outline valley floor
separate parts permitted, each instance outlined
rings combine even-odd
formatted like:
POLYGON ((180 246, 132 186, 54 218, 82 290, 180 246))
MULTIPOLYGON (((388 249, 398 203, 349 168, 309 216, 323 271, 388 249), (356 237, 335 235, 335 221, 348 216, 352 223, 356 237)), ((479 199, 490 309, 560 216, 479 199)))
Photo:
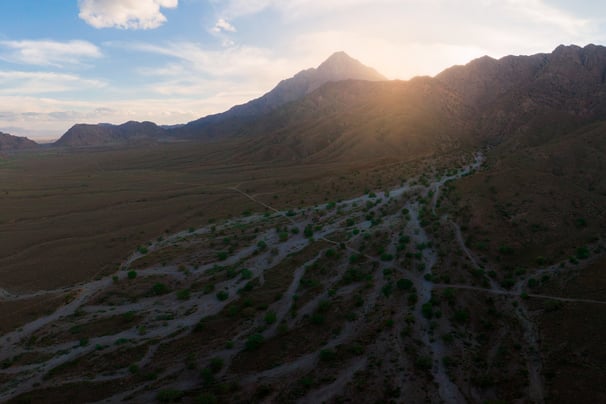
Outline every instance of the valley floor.
POLYGON ((561 296, 527 290, 531 280, 563 276, 593 262, 588 260, 576 266, 563 263, 527 269, 507 288, 490 275, 491 268, 470 250, 455 219, 438 209, 442 187, 481 168, 484 156, 478 153, 464 166, 434 175, 433 180, 409 179, 395 189, 367 193, 354 198, 301 208, 277 209, 261 195, 248 193, 243 185, 227 189, 261 207, 265 214, 245 213, 240 217, 159 237, 141 246, 122 262, 117 273, 65 288, 27 293, 0 290, 0 300, 6 304, 47 299, 49 311, 0 337, 0 401, 23 400, 54 402, 131 400, 138 402, 185 400, 231 402, 478 402, 489 400, 544 402, 548 398, 534 301, 557 304, 606 305, 604 300, 561 296))

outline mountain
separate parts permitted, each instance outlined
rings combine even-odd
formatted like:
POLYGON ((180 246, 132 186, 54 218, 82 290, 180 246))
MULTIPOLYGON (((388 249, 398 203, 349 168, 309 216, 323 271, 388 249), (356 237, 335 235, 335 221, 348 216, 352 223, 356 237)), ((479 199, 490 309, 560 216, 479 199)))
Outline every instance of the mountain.
POLYGON ((166 133, 164 129, 151 122, 142 122, 130 121, 121 125, 101 124, 96 125, 84 124, 76 124, 71 128, 58 140, 53 144, 56 146, 71 147, 94 146, 129 143, 129 142, 156 141, 162 138, 166 133))
POLYGON ((0 151, 13 150, 34 148, 38 146, 37 143, 25 137, 20 137, 11 135, 6 133, 0 132, 0 151))
POLYGON ((386 158, 403 159, 413 156, 417 157, 441 150, 463 147, 474 129, 464 118, 468 115, 468 111, 455 93, 439 82, 427 77, 421 77, 408 81, 371 82, 365 81, 344 81, 326 84, 301 100, 289 104, 249 122, 246 128, 246 136, 241 136, 241 144, 234 152, 233 157, 242 161, 355 161, 386 158))
POLYGON ((606 47, 589 45, 583 48, 576 46, 560 46, 550 53, 527 56, 507 56, 497 60, 485 56, 462 66, 451 67, 433 78, 416 78, 408 81, 370 82, 345 81, 326 84, 301 99, 249 120, 240 129, 235 123, 209 125, 205 133, 240 135, 247 140, 241 150, 240 159, 276 159, 341 160, 414 155, 466 146, 499 145, 501 149, 510 151, 542 144, 556 137, 566 135, 586 126, 606 119, 606 47))
POLYGON ((347 80, 386 81, 385 77, 372 68, 366 66, 342 52, 336 52, 317 68, 311 68, 300 72, 293 77, 282 81, 272 90, 261 97, 242 105, 235 106, 226 112, 205 117, 184 125, 158 126, 150 122, 129 122, 118 126, 106 124, 78 124, 71 128, 54 145, 63 147, 95 146, 164 139, 169 133, 172 138, 192 138, 225 137, 239 133, 246 128, 247 123, 260 117, 289 103, 303 98, 326 83, 347 80))
POLYGON ((225 113, 208 116, 181 126, 162 128, 150 123, 129 123, 120 126, 76 125, 56 144, 61 145, 95 145, 135 141, 148 141, 162 138, 198 140, 236 140, 232 155, 239 160, 339 160, 409 156, 453 149, 463 146, 498 145, 512 149, 534 145, 606 118, 606 48, 590 44, 583 48, 574 46, 558 46, 553 52, 526 56, 507 56, 498 60, 485 56, 462 66, 451 67, 433 78, 421 77, 406 81, 387 81, 379 73, 341 52, 335 53, 317 68, 305 70, 277 85, 274 89, 258 99, 234 107, 225 113))
POLYGON ((226 112, 201 118, 173 131, 173 135, 180 137, 220 136, 226 133, 233 133, 246 127, 247 122, 254 118, 268 113, 291 102, 299 100, 327 83, 348 80, 379 81, 387 81, 385 77, 372 68, 366 66, 357 60, 352 58, 344 52, 336 52, 318 67, 301 71, 291 78, 282 81, 273 89, 261 97, 242 105, 235 106, 226 112))
POLYGON ((460 96, 464 104, 469 107, 471 113, 466 119, 475 122, 477 130, 485 140, 495 143, 503 141, 539 144, 554 135, 569 132, 583 125, 606 118, 606 47, 591 45, 584 47, 560 45, 552 53, 527 56, 508 56, 498 60, 487 57, 477 59, 464 66, 451 67, 435 77, 460 96))

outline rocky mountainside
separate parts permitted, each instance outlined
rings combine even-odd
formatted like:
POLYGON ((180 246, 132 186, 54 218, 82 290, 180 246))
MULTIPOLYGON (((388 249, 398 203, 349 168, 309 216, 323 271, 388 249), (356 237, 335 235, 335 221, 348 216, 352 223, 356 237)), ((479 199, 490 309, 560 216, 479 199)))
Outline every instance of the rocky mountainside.
POLYGON ((38 146, 37 143, 25 137, 20 137, 11 135, 6 133, 0 132, 0 151, 11 150, 34 148, 38 146))
POLYGON ((539 144, 554 135, 563 134, 595 121, 606 119, 606 47, 590 45, 583 48, 574 46, 558 46, 552 53, 527 56, 508 56, 498 60, 485 57, 475 60, 464 66, 454 66, 437 75, 435 79, 443 83, 461 97, 462 102, 469 107, 470 114, 467 119, 474 122, 478 133, 493 143, 503 140, 525 144, 539 144))
POLYGON ((166 133, 164 129, 151 122, 139 122, 131 121, 120 125, 100 124, 96 125, 84 124, 78 124, 69 129, 58 141, 53 144, 56 146, 78 147, 89 146, 96 146, 127 143, 141 141, 156 141, 162 138, 166 133))
POLYGON ((317 68, 311 68, 300 72, 293 77, 282 81, 272 90, 261 97, 242 105, 235 106, 226 112, 205 117, 184 125, 177 125, 160 127, 150 122, 130 122, 118 126, 103 124, 93 125, 79 124, 70 129, 55 145, 59 146, 94 146, 146 140, 155 140, 169 134, 172 138, 193 138, 200 139, 218 136, 225 137, 237 134, 246 128, 249 122, 256 120, 286 104, 303 98, 326 83, 347 80, 386 81, 385 77, 372 68, 366 66, 342 52, 337 52, 330 57, 317 68))
POLYGON ((380 74, 341 52, 334 54, 316 69, 308 69, 281 83, 263 97, 235 107, 224 113, 206 117, 182 126, 162 128, 150 123, 130 123, 116 127, 104 125, 76 125, 56 144, 61 145, 93 145, 158 139, 165 135, 173 139, 205 140, 239 139, 241 147, 232 144, 234 156, 242 160, 303 160, 368 158, 410 155, 454 148, 464 145, 505 144, 515 148, 539 144, 553 137, 565 134, 606 118, 606 47, 589 45, 583 48, 576 46, 560 46, 550 53, 527 56, 508 56, 497 60, 485 56, 462 66, 451 67, 433 78, 417 78, 407 81, 386 81, 380 74))
POLYGON ((235 106, 226 112, 205 117, 189 123, 182 127, 175 129, 172 134, 180 137, 223 136, 245 128, 250 120, 264 115, 291 102, 303 99, 307 95, 327 83, 348 80, 379 81, 387 81, 385 77, 373 69, 352 58, 344 52, 336 52, 317 68, 312 68, 301 71, 291 78, 282 81, 273 89, 261 97, 242 105, 235 106))
POLYGON ((325 84, 299 100, 288 103, 267 113, 201 120, 199 125, 188 125, 188 136, 196 139, 240 137, 244 146, 233 150, 240 160, 344 160, 387 157, 403 157, 452 149, 465 145, 499 144, 513 148, 538 145, 554 137, 569 133, 594 122, 606 119, 605 79, 606 75, 606 47, 590 45, 583 48, 575 46, 560 46, 551 53, 528 56, 508 56, 498 60, 487 57, 479 58, 465 65, 449 68, 434 78, 416 78, 409 81, 345 81, 325 84))

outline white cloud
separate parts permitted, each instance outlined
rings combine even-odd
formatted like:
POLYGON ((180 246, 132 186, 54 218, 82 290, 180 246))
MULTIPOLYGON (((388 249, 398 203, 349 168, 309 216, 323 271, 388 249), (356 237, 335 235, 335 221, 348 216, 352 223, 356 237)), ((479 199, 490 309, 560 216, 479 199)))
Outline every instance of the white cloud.
POLYGON ((159 27, 166 22, 166 17, 161 13, 161 8, 176 8, 178 5, 178 0, 79 0, 80 18, 90 25, 96 28, 107 28, 114 27, 124 29, 154 29, 159 27))
POLYGON ((11 71, 4 71, 0 70, 0 95, 44 94, 86 90, 103 88, 107 85, 103 81, 80 78, 78 75, 49 72, 33 72, 11 71))
POLYGON ((170 57, 175 60, 166 66, 158 69, 145 69, 141 71, 151 75, 154 74, 165 75, 173 73, 180 77, 193 77, 203 75, 207 78, 220 79, 240 79, 242 83, 266 83, 268 78, 274 80, 284 74, 292 75, 302 68, 296 69, 297 60, 289 60, 288 56, 278 56, 273 50, 250 46, 234 46, 221 50, 208 49, 195 42, 175 42, 158 44, 136 42, 138 43, 113 43, 112 45, 136 51, 156 54, 170 57))
POLYGON ((89 42, 80 40, 74 40, 65 42, 61 42, 49 40, 22 40, 20 41, 0 41, 0 47, 7 49, 8 51, 0 52, 0 59, 15 63, 28 64, 42 66, 50 66, 61 67, 68 64, 80 64, 83 59, 91 59, 103 57, 98 47, 89 42))
POLYGON ((225 32, 235 32, 237 31, 235 27, 225 19, 222 18, 217 21, 215 25, 212 29, 212 32, 218 33, 225 32))
POLYGON ((583 32, 591 23, 587 20, 573 16, 547 4, 541 0, 507 0, 504 4, 513 11, 525 16, 531 20, 540 23, 544 23, 555 26, 569 34, 575 35, 583 32))

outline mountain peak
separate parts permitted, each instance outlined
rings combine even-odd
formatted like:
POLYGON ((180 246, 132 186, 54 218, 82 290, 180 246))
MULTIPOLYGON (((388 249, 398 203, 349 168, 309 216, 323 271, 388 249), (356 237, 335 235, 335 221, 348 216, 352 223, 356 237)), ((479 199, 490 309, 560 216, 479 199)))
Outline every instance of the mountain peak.
POLYGON ((339 51, 334 53, 319 66, 316 70, 317 74, 321 75, 329 81, 337 81, 346 78, 361 79, 371 81, 381 81, 388 80, 374 69, 364 65, 359 61, 351 57, 343 51, 339 51))
POLYGON ((346 52, 342 51, 336 51, 338 52, 334 52, 328 59, 326 59, 320 66, 329 64, 327 65, 338 63, 360 63, 360 62, 353 58, 349 56, 346 52))

